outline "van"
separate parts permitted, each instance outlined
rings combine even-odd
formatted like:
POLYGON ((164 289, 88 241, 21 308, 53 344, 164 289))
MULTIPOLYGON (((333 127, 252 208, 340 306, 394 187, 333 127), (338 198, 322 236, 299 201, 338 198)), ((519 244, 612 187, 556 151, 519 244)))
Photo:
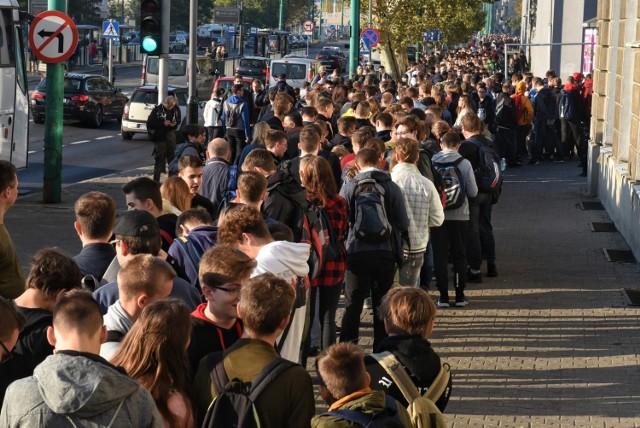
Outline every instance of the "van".
POLYGON ((312 79, 318 72, 320 65, 319 61, 314 59, 302 58, 291 58, 274 59, 270 63, 269 87, 272 87, 276 85, 281 74, 285 74, 287 83, 293 87, 302 88, 305 82, 310 82, 312 79))
MULTIPOLYGON (((197 64, 196 87, 196 93, 199 101, 204 101, 209 100, 215 77, 215 70, 211 58, 204 56, 199 56, 196 60, 197 64)), ((168 86, 176 88, 188 88, 189 68, 189 54, 169 54, 168 65, 168 86)), ((143 62, 141 86, 158 84, 159 64, 159 57, 146 55, 143 62)))

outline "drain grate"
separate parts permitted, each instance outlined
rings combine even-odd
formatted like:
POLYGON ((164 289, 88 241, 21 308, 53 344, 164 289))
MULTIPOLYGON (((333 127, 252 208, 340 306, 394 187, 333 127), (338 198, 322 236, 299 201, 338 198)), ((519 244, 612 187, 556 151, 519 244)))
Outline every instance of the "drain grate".
POLYGON ((605 256, 609 262, 633 263, 636 263, 636 261, 632 251, 628 250, 604 249, 603 249, 605 256))
POLYGON ((638 289, 630 289, 626 288, 621 291, 623 291, 623 295, 629 306, 640 306, 640 290, 638 289))
POLYGON ((604 208, 600 201, 582 201, 580 204, 582 210, 586 211, 589 210, 604 210, 604 208))
POLYGON ((592 222, 591 224, 591 228, 592 232, 617 232, 617 230, 613 222, 592 222))

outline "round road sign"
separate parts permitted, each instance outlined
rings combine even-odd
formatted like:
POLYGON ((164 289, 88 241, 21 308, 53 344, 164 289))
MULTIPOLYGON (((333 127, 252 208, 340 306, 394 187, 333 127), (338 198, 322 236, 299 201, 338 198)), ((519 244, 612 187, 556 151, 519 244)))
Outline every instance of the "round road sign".
POLYGON ((74 52, 78 43, 78 34, 76 26, 69 16, 59 11, 45 11, 36 16, 29 28, 29 43, 32 50, 38 58, 47 63, 58 63, 66 61, 74 52))
POLYGON ((361 37, 364 41, 366 46, 369 48, 376 47, 379 41, 379 33, 376 29, 372 28, 364 28, 361 33, 361 37))
POLYGON ((314 27, 315 29, 315 24, 313 20, 305 20, 302 25, 304 31, 309 32, 313 31, 314 27))

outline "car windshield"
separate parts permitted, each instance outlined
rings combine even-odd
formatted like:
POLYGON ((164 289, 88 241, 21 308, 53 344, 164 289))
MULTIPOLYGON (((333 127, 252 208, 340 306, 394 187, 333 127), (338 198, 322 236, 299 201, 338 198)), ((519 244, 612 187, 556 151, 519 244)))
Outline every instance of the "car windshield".
MULTIPOLYGON (((82 79, 64 78, 64 93, 75 93, 79 92, 82 85, 82 79)), ((42 92, 46 92, 46 79, 43 79, 36 88, 37 91, 42 92)))
POLYGON ((255 59, 241 59, 239 63, 240 68, 241 67, 260 68, 261 68, 265 66, 264 62, 263 60, 255 59))
POLYGON ((285 74, 287 79, 298 80, 302 79, 306 79, 306 65, 298 63, 275 63, 272 67, 272 75, 277 76, 281 74, 285 74))
MULTIPOLYGON (((187 64, 186 60, 173 59, 169 59, 169 76, 183 76, 186 74, 187 64)), ((158 58, 149 58, 147 68, 147 73, 152 74, 159 74, 159 62, 158 58)))
POLYGON ((158 105, 158 96, 157 92, 145 91, 135 91, 131 98, 131 103, 143 103, 153 105, 158 105))

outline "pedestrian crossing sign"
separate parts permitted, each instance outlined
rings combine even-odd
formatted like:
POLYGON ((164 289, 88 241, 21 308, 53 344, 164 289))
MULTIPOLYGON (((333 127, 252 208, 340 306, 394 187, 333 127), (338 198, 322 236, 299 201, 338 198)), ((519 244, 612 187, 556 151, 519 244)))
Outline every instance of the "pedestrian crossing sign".
POLYGON ((102 37, 104 38, 108 38, 115 39, 119 38, 119 23, 116 21, 103 21, 102 32, 102 37))

